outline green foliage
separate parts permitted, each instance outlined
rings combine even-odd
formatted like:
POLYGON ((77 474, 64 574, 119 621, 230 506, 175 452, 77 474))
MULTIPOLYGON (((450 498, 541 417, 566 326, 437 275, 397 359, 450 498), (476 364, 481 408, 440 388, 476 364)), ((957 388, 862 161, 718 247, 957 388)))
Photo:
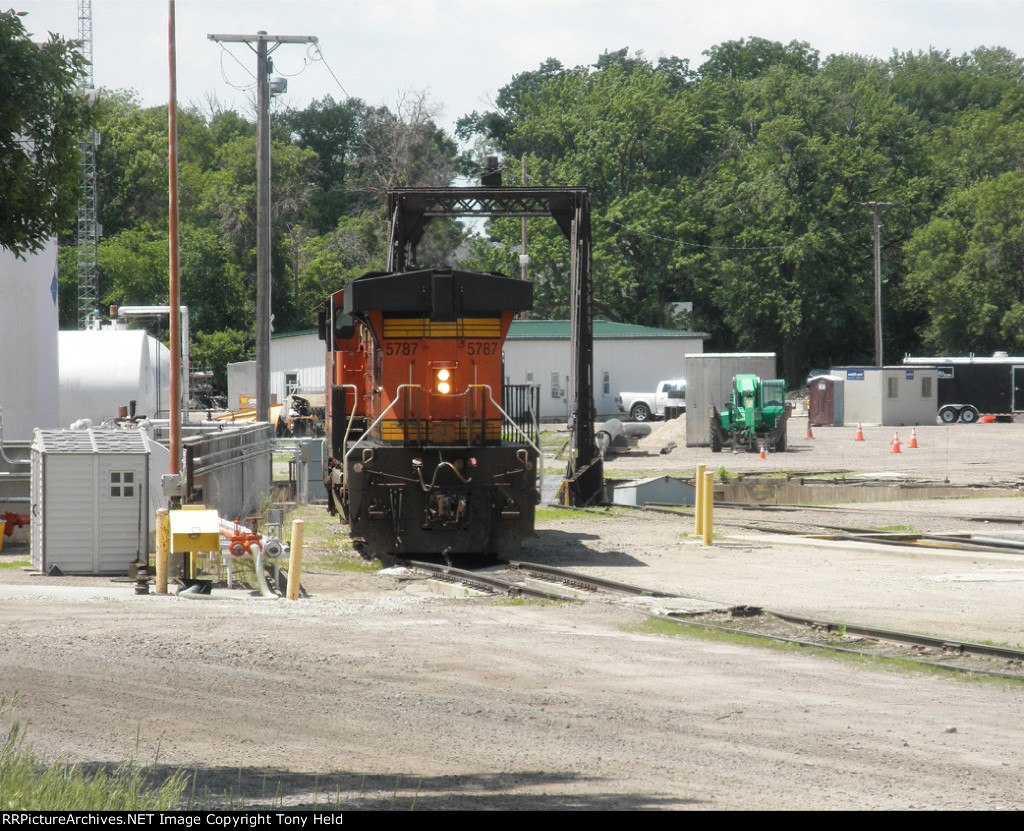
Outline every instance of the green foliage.
MULTIPOLYGON (((316 306, 346 282, 385 264, 385 223, 379 213, 388 187, 448 184, 454 172, 455 146, 437 127, 424 98, 409 98, 394 112, 385 107, 372 108, 355 99, 339 103, 328 97, 303 110, 275 116, 271 151, 272 189, 271 243, 272 305, 277 333, 314 326, 316 306)), ((178 112, 179 246, 182 303, 190 307, 194 360, 215 370, 215 383, 223 390, 227 361, 247 357, 255 310, 256 236, 256 126, 236 112, 222 109, 214 102, 205 114, 192 106, 178 112)), ((98 154, 100 222, 105 232, 98 251, 100 292, 104 304, 164 304, 168 295, 168 129, 166 107, 143 108, 133 92, 103 90, 97 104, 97 121, 103 137, 98 154)), ((77 316, 76 252, 66 248, 60 256, 61 323, 73 327, 77 316)), ((420 247, 425 259, 448 262, 463 236, 454 223, 436 222, 420 247)))
MULTIPOLYGON (((510 158, 506 177, 514 180, 525 152, 532 184, 588 186, 592 194, 596 312, 610 319, 664 326, 688 326, 711 333, 710 349, 772 350, 781 354, 786 382, 796 386, 810 366, 871 360, 873 348, 872 202, 890 202, 882 232, 883 296, 887 359, 922 346, 956 352, 1019 347, 1024 291, 1016 279, 1019 217, 1013 177, 1024 170, 1024 97, 1019 84, 1024 62, 1006 49, 982 48, 957 58, 941 52, 894 55, 888 62, 849 54, 824 59, 808 44, 751 38, 713 46, 696 74, 675 58, 653 63, 626 50, 604 53, 593 66, 565 67, 554 58, 516 77, 498 93, 494 112, 472 114, 459 122, 460 137, 478 140, 477 152, 496 149, 510 158), (672 302, 692 301, 692 320, 676 317, 672 302), (998 200, 1005 202, 1005 222, 998 221, 998 200)), ((568 310, 568 244, 552 223, 530 221, 530 252, 536 316, 564 316, 568 310)), ((488 227, 490 240, 476 240, 468 264, 513 274, 517 269, 519 221, 495 219, 488 227)))
POLYGON ((35 44, 20 18, 24 15, 11 9, 0 13, 0 195, 0 245, 19 256, 39 250, 49 238, 70 223, 77 211, 80 154, 77 145, 92 127, 92 115, 84 98, 76 92, 76 84, 84 72, 84 60, 68 41, 53 35, 43 44, 35 44))
POLYGON ((0 697, 0 718, 7 729, 0 752, 0 811, 140 811, 173 810, 182 808, 187 781, 185 774, 179 771, 161 784, 154 784, 146 769, 130 758, 112 770, 102 767, 89 774, 79 766, 58 761, 47 764, 38 759, 31 746, 26 743, 26 726, 11 717, 14 701, 0 697))
POLYGON ((724 80, 745 81, 760 77, 776 67, 782 67, 789 71, 809 75, 814 73, 819 67, 819 53, 804 42, 792 41, 787 45, 752 36, 749 40, 729 41, 712 47, 703 53, 709 59, 698 69, 703 80, 718 81, 724 80))
POLYGON ((195 365, 211 367, 213 374, 213 385, 216 391, 223 393, 227 388, 227 364, 247 360, 254 346, 254 337, 252 333, 229 329, 209 333, 199 332, 195 334, 190 353, 191 360, 195 365))
POLYGON ((922 332, 925 347, 941 353, 984 353, 1002 349, 1020 351, 1024 346, 1024 213, 1024 171, 1014 170, 953 192, 943 211, 913 235, 906 248, 908 259, 907 290, 909 298, 927 311, 928 321, 922 332))
MULTIPOLYGON (((698 71, 674 56, 652 61, 627 49, 604 51, 592 65, 567 67, 554 57, 515 76, 496 95, 494 109, 461 117, 457 133, 473 148, 458 164, 462 172, 478 169, 483 152, 505 154, 506 183, 516 185, 524 153, 531 185, 582 185, 592 193, 595 313, 608 319, 709 332, 708 350, 778 351, 788 385, 797 386, 809 367, 862 362, 873 358, 873 268, 870 202, 891 202, 882 230, 883 313, 887 360, 909 351, 979 352, 1024 348, 1024 303, 1021 177, 1024 173, 1024 61, 1004 48, 980 48, 956 58, 945 52, 899 53, 884 61, 853 55, 821 57, 809 44, 752 37, 710 47, 698 71), (675 311, 679 301, 693 302, 691 316, 675 311)), ((393 109, 328 98, 274 117, 272 242, 273 306, 276 332, 310 328, 323 298, 360 274, 385 265, 384 193, 390 188, 450 184, 456 171, 456 147, 435 124, 434 111, 423 96, 409 96, 393 109)), ((182 284, 196 334, 233 333, 221 342, 202 340, 198 350, 212 358, 245 352, 239 335, 253 326, 255 260, 255 127, 247 118, 213 105, 207 113, 188 107, 178 114, 182 284)), ((131 92, 104 92, 96 109, 100 124, 101 294, 105 302, 161 303, 166 296, 167 124, 165 108, 141 108, 131 92)), ((419 245, 419 262, 516 274, 519 270, 520 220, 494 218, 463 252, 464 233, 454 222, 434 220, 419 245)), ((540 217, 529 222, 529 251, 537 317, 568 317, 569 243, 554 223, 540 217)), ((73 251, 61 258, 61 320, 74 321, 73 251)))

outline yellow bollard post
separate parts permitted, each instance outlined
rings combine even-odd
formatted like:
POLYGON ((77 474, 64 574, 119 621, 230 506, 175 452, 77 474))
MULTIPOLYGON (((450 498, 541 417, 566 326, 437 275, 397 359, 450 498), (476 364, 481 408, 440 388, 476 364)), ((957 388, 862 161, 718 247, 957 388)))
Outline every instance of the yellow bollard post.
POLYGON ((702 517, 704 497, 704 482, 706 467, 705 463, 696 465, 695 488, 695 508, 694 512, 695 524, 694 534, 699 535, 703 534, 703 517, 702 517))
POLYGON ((290 600, 297 600, 299 595, 302 557, 302 547, 304 536, 304 522, 300 520, 294 520, 292 526, 292 533, 288 575, 286 591, 286 597, 290 600))
POLYGON ((713 510, 713 486, 714 474, 708 471, 705 475, 705 480, 703 506, 703 546, 712 546, 713 510))
POLYGON ((156 578, 155 593, 164 595, 168 594, 168 564, 170 535, 169 530, 169 513, 167 509, 158 509, 156 513, 157 532, 156 537, 156 578))

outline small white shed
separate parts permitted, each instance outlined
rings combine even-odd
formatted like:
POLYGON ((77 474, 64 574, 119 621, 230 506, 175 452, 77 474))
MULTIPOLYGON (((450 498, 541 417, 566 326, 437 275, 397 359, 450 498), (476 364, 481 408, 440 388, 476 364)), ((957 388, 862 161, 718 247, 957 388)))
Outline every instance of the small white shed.
POLYGON ((31 537, 31 562, 34 567, 45 572, 55 565, 64 573, 98 575, 127 573, 131 562, 139 558, 148 560, 148 537, 150 520, 149 487, 150 448, 143 431, 114 429, 50 430, 36 429, 31 450, 32 526, 31 537))

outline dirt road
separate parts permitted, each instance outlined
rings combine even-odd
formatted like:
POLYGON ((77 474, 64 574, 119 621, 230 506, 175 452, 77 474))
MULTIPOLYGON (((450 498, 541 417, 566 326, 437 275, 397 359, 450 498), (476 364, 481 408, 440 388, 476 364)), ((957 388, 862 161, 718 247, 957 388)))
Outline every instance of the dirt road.
MULTIPOLYGON (((426 595, 400 574, 317 573, 315 564, 303 579, 311 598, 292 603, 219 589, 211 599, 135 596, 130 585, 99 578, 40 578, 12 569, 0 571, 0 685, 19 696, 18 715, 32 718, 28 736, 41 753, 87 763, 119 762, 137 746, 142 762, 159 755, 158 769, 195 768, 198 804, 366 807, 406 809, 801 809, 1020 809, 1024 783, 1024 686, 921 675, 800 653, 641 633, 642 615, 615 605, 511 603, 477 598, 444 599, 426 595)), ((1024 561, 1011 555, 914 553, 779 537, 722 525, 713 548, 700 546, 687 520, 648 515, 546 518, 522 555, 731 603, 745 602, 943 634, 1016 643, 1024 640, 1024 561)), ((807 450, 791 431, 792 454, 769 458, 770 465, 874 473, 894 470, 966 482, 1017 481, 1024 426, 981 425, 917 431, 929 455, 841 455, 847 436, 820 430, 807 450)), ((996 513, 1024 518, 1024 501, 1010 498, 834 507, 864 525, 979 530, 972 517, 996 513)), ((617 470, 690 472, 699 451, 677 450, 614 460, 617 470)), ((756 460, 729 455, 723 467, 757 469, 756 460)))

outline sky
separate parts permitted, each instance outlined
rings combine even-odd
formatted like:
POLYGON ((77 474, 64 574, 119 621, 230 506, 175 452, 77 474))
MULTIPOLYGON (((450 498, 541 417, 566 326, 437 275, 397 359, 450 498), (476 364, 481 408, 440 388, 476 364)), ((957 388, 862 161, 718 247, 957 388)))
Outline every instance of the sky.
MULTIPOLYGON (((498 90, 520 72, 533 70, 551 56, 570 66, 593 63, 601 53, 627 47, 653 60, 673 54, 699 67, 706 49, 722 42, 753 36, 784 42, 804 40, 822 54, 855 53, 885 58, 894 53, 935 48, 961 54, 980 46, 1004 46, 1024 56, 1024 0, 702 0, 513 0, 274 0, 176 0, 177 81, 179 106, 193 104, 205 109, 211 100, 251 115, 256 55, 243 43, 221 45, 208 39, 208 34, 314 35, 320 52, 303 44, 282 44, 273 55, 276 74, 288 77, 289 90, 274 105, 300 109, 328 95, 337 100, 350 96, 393 108, 425 95, 437 112, 437 123, 451 132, 460 115, 490 108, 498 90)), ((144 105, 165 105, 168 97, 168 0, 92 0, 95 84, 100 87, 135 90, 144 105)), ((41 40, 51 31, 69 39, 78 37, 78 0, 12 0, 28 30, 41 40)))

